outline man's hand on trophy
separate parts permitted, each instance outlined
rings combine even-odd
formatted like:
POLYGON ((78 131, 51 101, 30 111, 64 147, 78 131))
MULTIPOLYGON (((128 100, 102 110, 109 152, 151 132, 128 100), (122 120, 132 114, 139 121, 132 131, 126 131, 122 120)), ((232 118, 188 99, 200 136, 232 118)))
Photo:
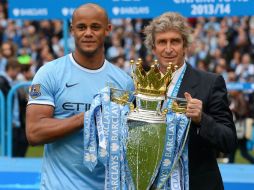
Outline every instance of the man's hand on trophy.
POLYGON ((191 97, 191 95, 187 92, 185 92, 184 95, 187 101, 187 105, 186 116, 191 118, 192 121, 196 124, 200 124, 202 112, 202 101, 199 100, 191 97))

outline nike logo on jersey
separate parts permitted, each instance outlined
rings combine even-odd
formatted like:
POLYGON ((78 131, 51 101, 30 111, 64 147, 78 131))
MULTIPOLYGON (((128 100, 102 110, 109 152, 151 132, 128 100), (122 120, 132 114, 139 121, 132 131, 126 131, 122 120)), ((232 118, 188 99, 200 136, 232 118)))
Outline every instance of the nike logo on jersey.
POLYGON ((72 87, 80 83, 68 84, 67 82, 66 85, 67 88, 72 87))

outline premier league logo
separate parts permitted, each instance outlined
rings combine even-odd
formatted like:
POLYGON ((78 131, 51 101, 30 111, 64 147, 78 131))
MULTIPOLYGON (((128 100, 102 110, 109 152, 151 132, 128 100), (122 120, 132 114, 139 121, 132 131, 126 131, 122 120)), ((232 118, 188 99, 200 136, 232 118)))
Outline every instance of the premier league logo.
POLYGON ((32 99, 35 99, 41 95, 40 88, 40 84, 35 84, 31 85, 31 87, 29 89, 29 94, 32 99))

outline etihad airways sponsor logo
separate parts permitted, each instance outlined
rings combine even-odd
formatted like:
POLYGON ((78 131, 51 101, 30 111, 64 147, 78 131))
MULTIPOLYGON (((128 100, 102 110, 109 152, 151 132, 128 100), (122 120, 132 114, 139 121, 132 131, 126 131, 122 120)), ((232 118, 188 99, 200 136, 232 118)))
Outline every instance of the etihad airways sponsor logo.
POLYGON ((62 108, 65 110, 72 111, 88 111, 90 108, 91 104, 84 103, 74 102, 66 102, 62 104, 62 108))

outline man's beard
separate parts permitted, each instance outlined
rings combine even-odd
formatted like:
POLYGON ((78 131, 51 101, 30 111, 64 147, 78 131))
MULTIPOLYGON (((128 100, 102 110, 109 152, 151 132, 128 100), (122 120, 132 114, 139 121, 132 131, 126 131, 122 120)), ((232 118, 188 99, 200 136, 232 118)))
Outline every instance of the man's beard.
POLYGON ((78 44, 75 44, 77 49, 80 53, 81 54, 84 56, 89 58, 95 56, 99 50, 99 48, 98 47, 92 50, 81 49, 83 48, 80 47, 76 45, 78 44))
POLYGON ((80 52, 85 56, 88 57, 92 57, 96 54, 97 50, 93 50, 95 51, 84 51, 80 52))
POLYGON ((95 49, 90 51, 84 50, 80 48, 78 48, 80 53, 86 57, 93 57, 95 54, 96 56, 96 54, 98 50, 99 49, 95 49))

